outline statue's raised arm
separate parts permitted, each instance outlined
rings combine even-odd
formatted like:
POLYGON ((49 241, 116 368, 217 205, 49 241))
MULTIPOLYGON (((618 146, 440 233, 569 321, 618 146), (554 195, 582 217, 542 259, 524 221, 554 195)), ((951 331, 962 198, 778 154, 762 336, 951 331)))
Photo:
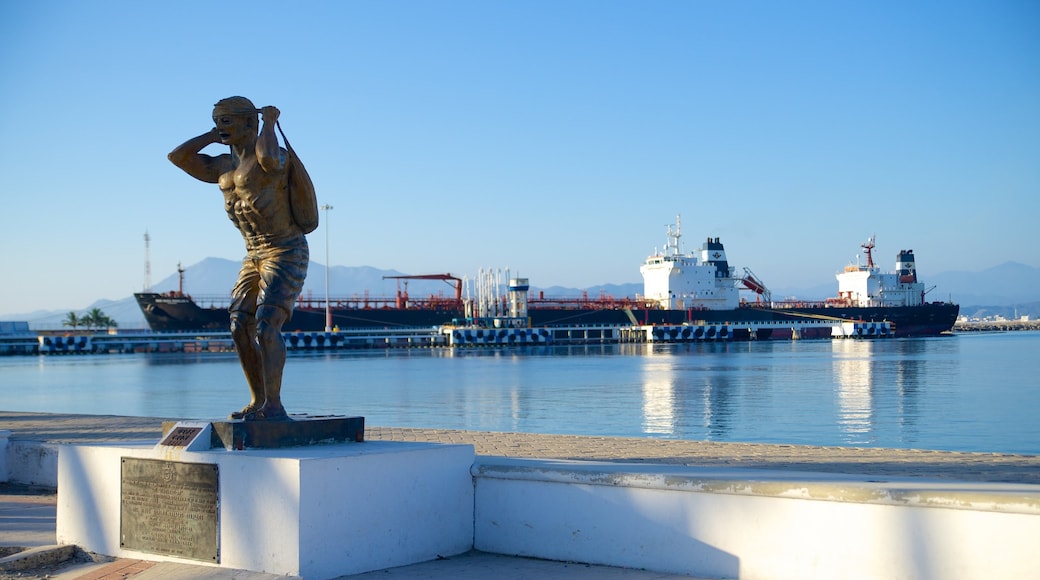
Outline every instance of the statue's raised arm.
POLYGON ((210 144, 221 143, 218 128, 214 127, 210 130, 183 143, 168 154, 168 159, 175 165, 196 179, 209 183, 217 183, 219 176, 228 169, 224 166, 227 161, 220 158, 203 154, 199 152, 210 144))
POLYGON ((266 106, 259 110, 263 123, 256 144, 256 156, 261 168, 270 175, 283 170, 285 161, 275 133, 275 126, 281 113, 275 106, 266 106))

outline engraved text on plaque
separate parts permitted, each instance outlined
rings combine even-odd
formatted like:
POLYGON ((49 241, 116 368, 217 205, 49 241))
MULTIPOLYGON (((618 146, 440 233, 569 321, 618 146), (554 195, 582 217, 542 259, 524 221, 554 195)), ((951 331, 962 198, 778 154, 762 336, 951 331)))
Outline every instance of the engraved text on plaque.
POLYGON ((123 457, 121 461, 121 499, 120 546, 125 549, 219 563, 218 488, 218 465, 123 457))

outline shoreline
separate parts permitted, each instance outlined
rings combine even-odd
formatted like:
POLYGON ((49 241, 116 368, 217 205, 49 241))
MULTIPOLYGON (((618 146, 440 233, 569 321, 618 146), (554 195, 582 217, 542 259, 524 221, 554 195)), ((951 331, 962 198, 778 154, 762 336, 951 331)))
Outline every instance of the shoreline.
POLYGON ((988 321, 956 322, 953 328, 953 332, 995 332, 1018 331, 1040 331, 1040 320, 1011 320, 1009 321, 988 321))

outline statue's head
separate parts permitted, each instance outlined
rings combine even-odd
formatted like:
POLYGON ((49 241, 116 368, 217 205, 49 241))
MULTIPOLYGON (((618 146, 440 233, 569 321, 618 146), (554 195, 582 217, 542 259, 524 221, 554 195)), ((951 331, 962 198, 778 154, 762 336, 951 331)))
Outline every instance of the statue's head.
POLYGON ((214 106, 213 113, 214 122, 221 116, 246 117, 248 120, 247 126, 256 127, 258 123, 258 110, 250 100, 244 97, 238 96, 234 96, 219 100, 214 106))

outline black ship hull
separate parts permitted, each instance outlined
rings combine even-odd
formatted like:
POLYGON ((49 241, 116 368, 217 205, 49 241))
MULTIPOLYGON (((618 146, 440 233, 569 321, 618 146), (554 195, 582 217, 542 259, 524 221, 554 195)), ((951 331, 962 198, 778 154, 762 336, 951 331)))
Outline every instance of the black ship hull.
MULTIPOLYGON (((768 308, 750 305, 728 310, 693 310, 574 308, 529 308, 528 315, 531 327, 551 327, 593 325, 647 325, 695 323, 726 324, 738 330, 741 323, 770 322, 790 322, 790 328, 776 329, 757 338, 788 338, 796 331, 803 338, 830 336, 816 325, 816 329, 800 329, 800 322, 825 320, 843 321, 890 322, 894 336, 932 336, 951 331, 959 312, 958 305, 938 302, 906 307, 834 307, 821 305, 768 308)), ((134 295, 151 329, 160 332, 223 331, 229 329, 229 316, 226 307, 200 307, 187 295, 172 296, 153 293, 139 293, 134 295)), ((340 308, 331 309, 332 326, 339 329, 430 327, 462 322, 465 316, 461 308, 340 308)), ((325 309, 296 308, 290 321, 283 326, 285 332, 310 332, 323 331, 326 325, 325 309)))

